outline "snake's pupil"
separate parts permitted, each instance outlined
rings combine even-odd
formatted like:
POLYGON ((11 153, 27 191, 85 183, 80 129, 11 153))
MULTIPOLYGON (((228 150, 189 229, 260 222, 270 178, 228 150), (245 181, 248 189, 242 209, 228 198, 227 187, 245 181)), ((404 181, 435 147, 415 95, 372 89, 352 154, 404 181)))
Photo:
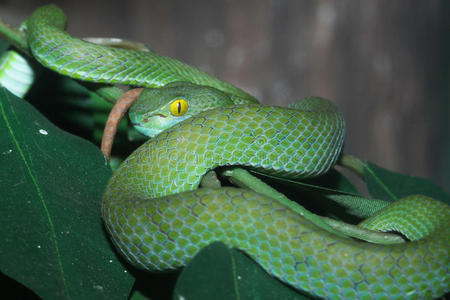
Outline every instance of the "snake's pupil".
POLYGON ((178 114, 181 114, 181 101, 179 101, 178 100, 177 105, 178 114))

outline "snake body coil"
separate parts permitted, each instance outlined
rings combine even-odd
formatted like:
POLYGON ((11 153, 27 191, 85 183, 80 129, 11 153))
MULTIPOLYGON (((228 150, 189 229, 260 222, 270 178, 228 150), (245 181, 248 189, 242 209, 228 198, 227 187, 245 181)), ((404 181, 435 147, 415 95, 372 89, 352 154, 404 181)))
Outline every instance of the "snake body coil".
MULTIPOLYGON (((298 178, 322 175, 333 166, 342 148, 344 129, 343 116, 328 102, 316 98, 297 103, 296 109, 264 106, 254 104, 226 107, 207 111, 185 120, 164 131, 137 149, 115 172, 109 182, 103 198, 103 219, 118 250, 134 265, 151 270, 173 269, 182 266, 204 246, 214 241, 220 241, 244 251, 272 275, 297 288, 317 296, 340 299, 407 298, 423 299, 437 297, 449 291, 449 223, 450 211, 448 206, 436 200, 428 199, 423 203, 418 201, 418 196, 407 197, 397 202, 398 206, 411 207, 419 203, 416 211, 417 227, 425 226, 428 235, 416 241, 386 246, 338 237, 321 229, 275 200, 249 190, 229 187, 220 189, 198 188, 202 176, 208 171, 218 166, 234 165, 245 166, 289 178, 298 178)), ((54 6, 46 6, 36 11, 28 22, 28 37, 34 56, 45 65, 61 73, 84 80, 154 87, 177 81, 185 81, 214 87, 231 95, 236 103, 255 103, 254 99, 238 89, 196 69, 169 58, 151 53, 97 46, 71 37, 63 31, 65 20, 63 13, 54 6)))
POLYGON ((171 58, 151 52, 109 47, 96 44, 74 38, 63 31, 67 20, 64 14, 57 6, 49 5, 35 11, 27 21, 27 39, 34 56, 41 63, 52 70, 71 77, 87 81, 139 86, 144 87, 160 87, 172 82, 190 82, 196 84, 210 86, 228 93, 236 103, 257 103, 258 101, 245 92, 198 69, 171 58))

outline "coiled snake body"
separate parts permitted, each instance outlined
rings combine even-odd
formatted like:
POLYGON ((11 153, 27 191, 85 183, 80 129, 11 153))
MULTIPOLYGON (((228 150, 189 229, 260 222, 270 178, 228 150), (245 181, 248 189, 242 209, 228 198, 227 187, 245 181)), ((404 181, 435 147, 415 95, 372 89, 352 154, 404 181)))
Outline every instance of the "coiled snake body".
MULTIPOLYGON (((36 10, 27 22, 27 35, 33 55, 43 64, 63 74, 89 81, 126 84, 144 87, 159 87, 175 82, 186 82, 212 87, 227 95, 236 104, 206 111, 185 119, 158 134, 139 148, 115 171, 105 191, 102 204, 104 222, 118 250, 134 265, 150 270, 173 269, 182 266, 204 246, 214 241, 220 241, 245 252, 261 265, 267 272, 294 287, 315 295, 327 298, 415 298, 420 299, 437 297, 449 291, 449 207, 441 202, 421 196, 407 197, 395 203, 398 212, 415 206, 413 216, 394 213, 393 218, 415 219, 409 223, 424 231, 424 236, 415 241, 394 245, 379 245, 336 236, 321 229, 278 201, 249 190, 230 187, 214 188, 198 188, 202 177, 208 171, 218 166, 236 165, 245 166, 289 178, 303 178, 324 174, 334 165, 341 151, 344 134, 343 117, 328 101, 314 98, 299 102, 289 108, 258 105, 252 97, 240 90, 181 62, 154 53, 112 48, 88 43, 71 37, 64 32, 65 16, 56 6, 47 6, 36 10)), ((189 89, 179 96, 189 101, 189 89)))

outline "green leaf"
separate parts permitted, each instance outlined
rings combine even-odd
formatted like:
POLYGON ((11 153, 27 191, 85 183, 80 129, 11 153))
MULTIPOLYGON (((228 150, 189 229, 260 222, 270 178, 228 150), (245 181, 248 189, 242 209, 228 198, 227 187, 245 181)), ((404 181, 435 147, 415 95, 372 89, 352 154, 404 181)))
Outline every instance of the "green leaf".
POLYGON ((261 177, 268 178, 273 181, 297 187, 301 189, 305 189, 322 192, 331 193, 345 194, 352 195, 360 195, 358 191, 354 185, 343 175, 337 171, 333 169, 326 174, 316 178, 308 179, 297 180, 284 178, 252 170, 249 171, 261 177))
POLYGON ((134 280, 118 260, 103 229, 101 218, 101 197, 111 171, 100 151, 89 142, 60 130, 46 119, 28 103, 0 88, 0 188, 1 192, 0 233, 0 268, 3 273, 23 284, 45 299, 96 299, 127 298, 134 280))
POLYGON ((291 179, 282 178, 254 171, 249 171, 261 178, 265 178, 270 180, 270 184, 287 196, 289 199, 296 200, 303 206, 312 211, 318 214, 340 219, 350 223, 358 223, 361 218, 365 218, 372 215, 376 211, 388 205, 389 202, 377 199, 370 199, 360 195, 352 183, 343 175, 334 169, 325 175, 316 178, 299 181, 291 179))
POLYGON ((131 272, 136 279, 132 290, 128 299, 131 300, 136 300, 151 299, 155 300, 162 299, 170 299, 173 293, 176 282, 180 272, 180 270, 172 272, 151 272, 144 270, 132 269, 131 272))
POLYGON ((10 45, 8 42, 3 39, 0 38, 0 55, 5 51, 7 50, 10 45))
POLYGON ((300 294, 271 276, 252 260, 241 252, 237 250, 229 248, 222 243, 216 242, 202 249, 189 263, 182 272, 176 284, 173 299, 224 299, 228 300, 237 299, 243 300, 248 299, 310 299, 300 294))
POLYGON ((367 162, 364 168, 364 174, 368 191, 374 198, 386 200, 391 202, 406 196, 416 194, 422 194, 442 201, 450 205, 450 195, 441 187, 425 179, 396 173, 380 167, 370 162, 367 162))

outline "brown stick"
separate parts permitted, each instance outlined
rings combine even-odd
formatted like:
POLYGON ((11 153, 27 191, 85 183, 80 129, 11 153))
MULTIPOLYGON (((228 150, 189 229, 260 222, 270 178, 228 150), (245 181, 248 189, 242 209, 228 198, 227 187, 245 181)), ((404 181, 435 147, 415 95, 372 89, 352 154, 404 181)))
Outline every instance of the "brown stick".
POLYGON ((117 101, 111 110, 107 120, 103 134, 101 146, 101 150, 105 156, 108 161, 110 160, 111 151, 115 135, 117 131, 118 126, 120 122, 123 117, 139 96, 143 89, 141 88, 135 88, 137 89, 132 89, 124 93, 117 101))

